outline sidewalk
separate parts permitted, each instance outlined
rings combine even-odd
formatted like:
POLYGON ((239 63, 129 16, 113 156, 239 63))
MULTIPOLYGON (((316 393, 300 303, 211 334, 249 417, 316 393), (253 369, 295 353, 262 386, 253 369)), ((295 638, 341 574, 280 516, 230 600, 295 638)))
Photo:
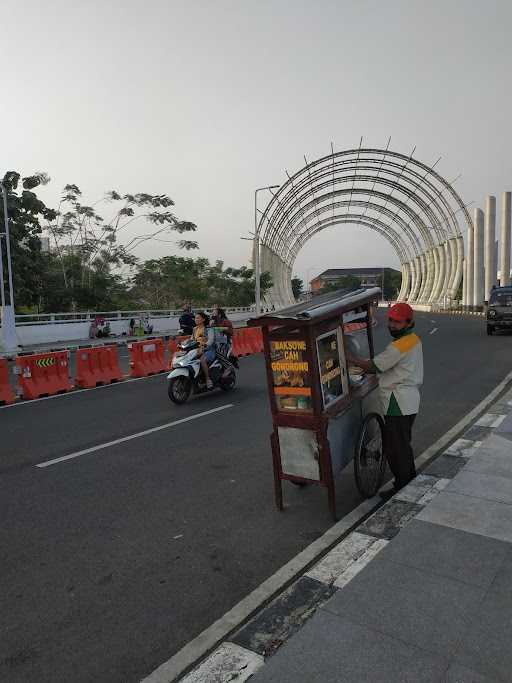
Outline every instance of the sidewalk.
POLYGON ((215 651, 208 659, 182 680, 187 683, 237 681, 260 683, 422 682, 471 683, 511 682, 512 670, 512 390, 507 392, 459 439, 429 465, 413 482, 387 502, 281 595, 215 651))

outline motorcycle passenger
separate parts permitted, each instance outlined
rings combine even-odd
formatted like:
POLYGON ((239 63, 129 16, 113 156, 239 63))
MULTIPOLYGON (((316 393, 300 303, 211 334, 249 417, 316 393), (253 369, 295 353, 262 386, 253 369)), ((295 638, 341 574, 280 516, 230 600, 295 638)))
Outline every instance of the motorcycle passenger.
POLYGON ((191 307, 190 304, 185 304, 183 307, 183 312, 179 319, 179 325, 185 336, 192 335, 195 322, 194 316, 191 311, 191 307))
POLYGON ((209 326, 209 317, 202 311, 195 313, 195 326, 193 330, 192 337, 194 341, 198 342, 199 346, 198 353, 201 365, 206 381, 207 389, 213 389, 213 383, 210 379, 208 365, 214 361, 216 356, 214 330, 209 326))
POLYGON ((233 335, 233 326, 231 322, 228 318, 225 312, 221 307, 215 306, 213 310, 212 316, 211 320, 214 327, 221 333, 227 336, 229 341, 233 335))

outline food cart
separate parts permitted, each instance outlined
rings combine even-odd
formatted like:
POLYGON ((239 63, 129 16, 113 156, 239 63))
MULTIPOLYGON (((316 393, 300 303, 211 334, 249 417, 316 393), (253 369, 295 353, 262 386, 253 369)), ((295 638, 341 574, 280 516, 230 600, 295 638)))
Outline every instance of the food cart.
POLYGON ((327 489, 330 512, 336 520, 335 478, 353 458, 356 485, 365 498, 375 495, 382 483, 385 467, 382 445, 382 421, 377 378, 373 375, 363 375, 360 370, 347 364, 346 354, 370 358, 374 355, 372 331, 372 306, 380 297, 381 289, 373 288, 347 293, 342 291, 318 296, 311 300, 249 320, 248 325, 262 327, 268 387, 273 424, 271 439, 276 506, 283 510, 282 480, 288 480, 298 485, 317 484, 327 489))

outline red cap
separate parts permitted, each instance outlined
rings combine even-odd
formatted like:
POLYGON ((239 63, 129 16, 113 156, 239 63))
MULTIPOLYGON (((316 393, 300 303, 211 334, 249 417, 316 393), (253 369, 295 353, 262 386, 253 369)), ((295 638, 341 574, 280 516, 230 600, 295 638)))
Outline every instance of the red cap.
POLYGON ((398 322, 407 322, 412 321, 414 313, 410 305, 406 303, 397 303, 392 306, 387 312, 388 318, 389 318, 398 322))

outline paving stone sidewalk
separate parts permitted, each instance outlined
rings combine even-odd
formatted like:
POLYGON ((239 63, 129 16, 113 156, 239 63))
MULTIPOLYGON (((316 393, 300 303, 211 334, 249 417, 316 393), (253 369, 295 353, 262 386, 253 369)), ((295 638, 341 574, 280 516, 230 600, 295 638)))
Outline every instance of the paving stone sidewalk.
POLYGON ((182 679, 186 683, 222 683, 229 681, 260 683, 342 683, 383 682, 510 683, 512 677, 512 393, 508 392, 464 434, 408 485, 358 527, 288 589, 220 647, 196 669, 182 679))

